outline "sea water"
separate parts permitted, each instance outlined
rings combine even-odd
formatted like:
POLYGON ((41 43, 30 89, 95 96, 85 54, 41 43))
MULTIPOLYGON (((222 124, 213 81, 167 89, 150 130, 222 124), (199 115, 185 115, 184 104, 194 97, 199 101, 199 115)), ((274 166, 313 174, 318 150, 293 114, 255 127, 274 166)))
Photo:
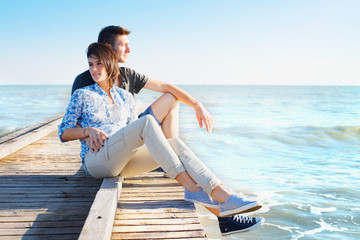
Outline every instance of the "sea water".
POLYGON ((49 118, 54 117, 64 112, 67 104, 68 104, 71 90, 71 86, 65 85, 0 85, 0 138, 10 133, 46 120, 49 118))
MULTIPOLYGON (((226 239, 360 239, 360 152, 359 148, 360 138, 360 87, 320 86, 180 86, 195 97, 200 100, 211 114, 215 123, 213 131, 210 135, 198 126, 194 110, 184 104, 180 104, 180 136, 188 145, 223 182, 235 192, 242 193, 263 203, 263 208, 248 216, 262 216, 266 223, 252 231, 222 237, 226 239)), ((64 111, 70 96, 70 86, 5 86, 0 86, 0 128, 2 132, 9 132, 9 126, 16 129, 41 121, 52 115, 56 115, 64 111)), ((216 217, 201 206, 197 206, 197 211, 209 239, 221 239, 216 217)), ((137 101, 143 103, 151 103, 160 95, 143 89, 136 97, 137 101)))

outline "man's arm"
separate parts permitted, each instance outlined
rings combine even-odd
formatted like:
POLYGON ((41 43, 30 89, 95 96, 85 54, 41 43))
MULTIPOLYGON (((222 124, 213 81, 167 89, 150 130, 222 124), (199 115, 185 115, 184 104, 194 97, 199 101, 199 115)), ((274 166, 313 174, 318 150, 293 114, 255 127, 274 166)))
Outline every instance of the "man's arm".
POLYGON ((183 90, 171 84, 164 83, 156 80, 154 79, 149 78, 144 87, 146 89, 152 90, 154 91, 166 93, 166 92, 170 93, 180 101, 194 108, 196 112, 196 116, 199 123, 200 128, 205 124, 206 128, 209 133, 212 131, 213 125, 213 120, 210 114, 209 113, 202 104, 202 103, 194 98, 183 90))

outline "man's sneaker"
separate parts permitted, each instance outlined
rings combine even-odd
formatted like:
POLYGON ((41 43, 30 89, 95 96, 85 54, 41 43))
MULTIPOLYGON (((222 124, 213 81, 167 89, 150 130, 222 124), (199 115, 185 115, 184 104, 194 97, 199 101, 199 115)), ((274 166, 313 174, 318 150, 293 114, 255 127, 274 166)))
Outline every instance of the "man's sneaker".
POLYGON ((229 217, 218 217, 219 225, 221 232, 222 236, 228 235, 231 234, 238 233, 246 231, 249 231, 259 226, 264 222, 264 218, 260 217, 248 217, 237 215, 229 217))
POLYGON ((225 217, 238 214, 240 213, 244 213, 248 212, 255 211, 262 207, 257 201, 248 201, 233 193, 225 203, 219 204, 219 214, 221 217, 225 217))
POLYGON ((204 206, 212 208, 219 208, 219 202, 212 198, 206 193, 202 189, 196 192, 191 192, 186 189, 185 188, 184 200, 187 201, 204 205, 204 206))

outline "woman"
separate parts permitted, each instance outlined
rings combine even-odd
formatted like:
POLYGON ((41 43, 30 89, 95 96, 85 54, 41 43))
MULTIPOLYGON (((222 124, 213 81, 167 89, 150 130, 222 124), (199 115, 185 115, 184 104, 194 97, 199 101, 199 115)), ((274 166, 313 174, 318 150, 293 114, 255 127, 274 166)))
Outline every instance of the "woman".
POLYGON ((228 216, 240 213, 254 211, 262 207, 257 201, 247 201, 225 189, 221 182, 187 147, 179 138, 166 139, 155 119, 149 115, 137 119, 135 102, 131 94, 113 84, 119 77, 119 69, 116 56, 109 45, 101 43, 93 43, 88 48, 87 55, 90 73, 95 82, 95 84, 76 90, 72 96, 68 107, 59 128, 59 136, 62 141, 66 141, 80 139, 81 143, 81 157, 84 168, 95 178, 136 175, 157 168, 159 164, 170 177, 176 180, 185 187, 185 200, 202 204, 207 207, 218 208, 220 216, 228 216), (139 154, 147 149, 155 162, 148 159, 146 164, 140 163, 139 154), (101 150, 96 152, 88 151, 93 148, 101 150), (75 128, 78 122, 83 128, 75 128), (82 139, 89 138, 85 143, 82 139))

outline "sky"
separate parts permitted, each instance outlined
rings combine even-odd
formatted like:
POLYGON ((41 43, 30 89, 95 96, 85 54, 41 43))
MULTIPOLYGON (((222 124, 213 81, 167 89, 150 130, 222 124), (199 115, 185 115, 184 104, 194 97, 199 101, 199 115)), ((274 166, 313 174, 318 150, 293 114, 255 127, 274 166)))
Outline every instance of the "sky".
POLYGON ((76 76, 87 69, 86 49, 90 43, 95 42, 100 29, 109 25, 119 25, 131 30, 129 37, 131 52, 124 66, 129 67, 140 73, 163 82, 175 84, 235 84, 260 85, 360 85, 360 1, 356 0, 265 0, 138 0, 134 1, 52 0, 0 0, 0 84, 72 84, 76 76))

